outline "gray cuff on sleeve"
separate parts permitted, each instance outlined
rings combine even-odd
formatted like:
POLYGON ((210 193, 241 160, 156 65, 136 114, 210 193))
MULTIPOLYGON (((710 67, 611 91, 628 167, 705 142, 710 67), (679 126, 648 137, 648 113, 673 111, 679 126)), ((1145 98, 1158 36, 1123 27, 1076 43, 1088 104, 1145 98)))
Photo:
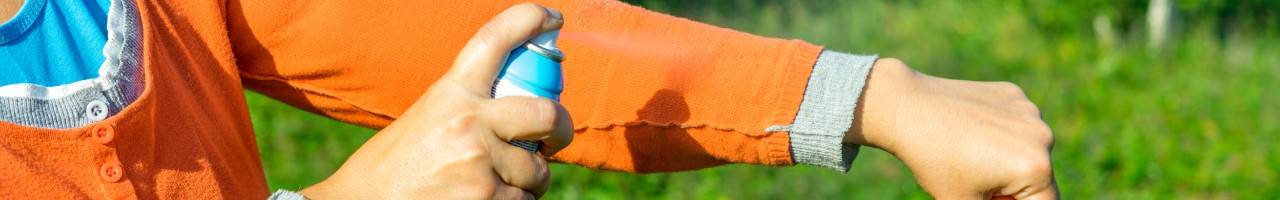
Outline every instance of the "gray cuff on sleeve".
POLYGON ((788 131, 790 135, 790 145, 793 160, 797 163, 827 167, 843 172, 847 172, 858 151, 859 146, 843 143, 843 137, 851 126, 856 105, 863 90, 872 65, 878 57, 877 55, 854 55, 824 50, 820 54, 809 78, 800 108, 792 125, 769 127, 770 131, 788 131))
POLYGON ((301 194, 299 193, 283 189, 279 189, 266 199, 271 200, 307 200, 307 198, 301 194))

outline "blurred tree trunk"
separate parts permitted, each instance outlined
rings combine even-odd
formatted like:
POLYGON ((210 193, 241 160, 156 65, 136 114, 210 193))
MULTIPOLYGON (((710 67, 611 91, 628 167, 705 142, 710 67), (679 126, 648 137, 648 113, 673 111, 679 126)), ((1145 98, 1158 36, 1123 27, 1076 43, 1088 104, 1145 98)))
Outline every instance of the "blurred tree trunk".
POLYGON ((1167 0, 1152 0, 1149 5, 1147 13, 1147 17, 1148 47, 1150 51, 1155 51, 1157 52, 1164 48, 1164 46, 1172 30, 1172 23, 1174 2, 1167 0))

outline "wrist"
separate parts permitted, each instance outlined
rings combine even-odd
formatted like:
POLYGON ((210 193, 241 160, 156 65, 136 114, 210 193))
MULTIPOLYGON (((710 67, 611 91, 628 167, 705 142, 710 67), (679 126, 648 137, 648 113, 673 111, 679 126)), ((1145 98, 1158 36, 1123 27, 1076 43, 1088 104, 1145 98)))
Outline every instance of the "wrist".
POLYGON ((305 188, 297 192, 298 193, 309 199, 318 199, 321 197, 329 197, 330 189, 324 183, 324 181, 316 184, 305 188))
POLYGON ((868 76, 867 84, 863 90, 855 110, 853 123, 844 138, 844 142, 878 148, 892 152, 897 142, 893 136, 898 123, 906 123, 906 121, 897 121, 896 116, 897 104, 907 96, 918 80, 918 74, 896 58, 883 58, 875 62, 868 76))
MULTIPOLYGON (((385 189, 385 186, 379 187, 372 177, 359 175, 349 176, 345 172, 364 167, 358 163, 354 163, 349 159, 347 162, 327 178, 297 192, 310 199, 365 199, 382 196, 385 196, 385 191, 379 191, 379 189, 385 189)), ((361 153, 359 149, 357 152, 353 153, 353 157, 361 153)), ((368 148, 361 147, 361 150, 367 150, 368 148)), ((365 146, 369 146, 367 142, 365 146)))

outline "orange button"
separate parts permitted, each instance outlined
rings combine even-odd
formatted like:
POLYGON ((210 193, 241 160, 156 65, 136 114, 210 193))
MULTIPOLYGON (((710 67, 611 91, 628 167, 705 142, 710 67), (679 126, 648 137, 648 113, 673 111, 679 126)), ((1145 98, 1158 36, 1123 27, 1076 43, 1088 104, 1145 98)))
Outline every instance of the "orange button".
POLYGON ((112 126, 108 124, 97 126, 92 129, 90 135, 94 140, 96 142, 102 144, 110 143, 113 139, 115 134, 112 126))
POLYGON ((124 176, 124 172, 121 164, 117 161, 113 160, 103 164, 100 169, 99 174, 103 181, 108 182, 116 182, 120 180, 124 176))

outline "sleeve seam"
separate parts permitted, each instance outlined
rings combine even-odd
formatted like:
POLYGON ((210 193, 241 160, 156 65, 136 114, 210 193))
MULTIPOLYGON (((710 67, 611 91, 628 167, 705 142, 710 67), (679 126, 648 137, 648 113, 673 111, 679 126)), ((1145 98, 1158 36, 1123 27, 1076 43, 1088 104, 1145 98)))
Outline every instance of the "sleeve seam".
POLYGON ((393 120, 397 118, 393 115, 389 114, 388 112, 370 108, 369 106, 365 106, 355 103, 347 98, 318 89, 306 84, 292 82, 285 78, 275 75, 264 75, 249 73, 251 72, 240 71, 241 77, 251 80, 277 82, 286 85, 303 92, 317 95, 337 100, 347 104, 354 108, 388 120, 393 120))

